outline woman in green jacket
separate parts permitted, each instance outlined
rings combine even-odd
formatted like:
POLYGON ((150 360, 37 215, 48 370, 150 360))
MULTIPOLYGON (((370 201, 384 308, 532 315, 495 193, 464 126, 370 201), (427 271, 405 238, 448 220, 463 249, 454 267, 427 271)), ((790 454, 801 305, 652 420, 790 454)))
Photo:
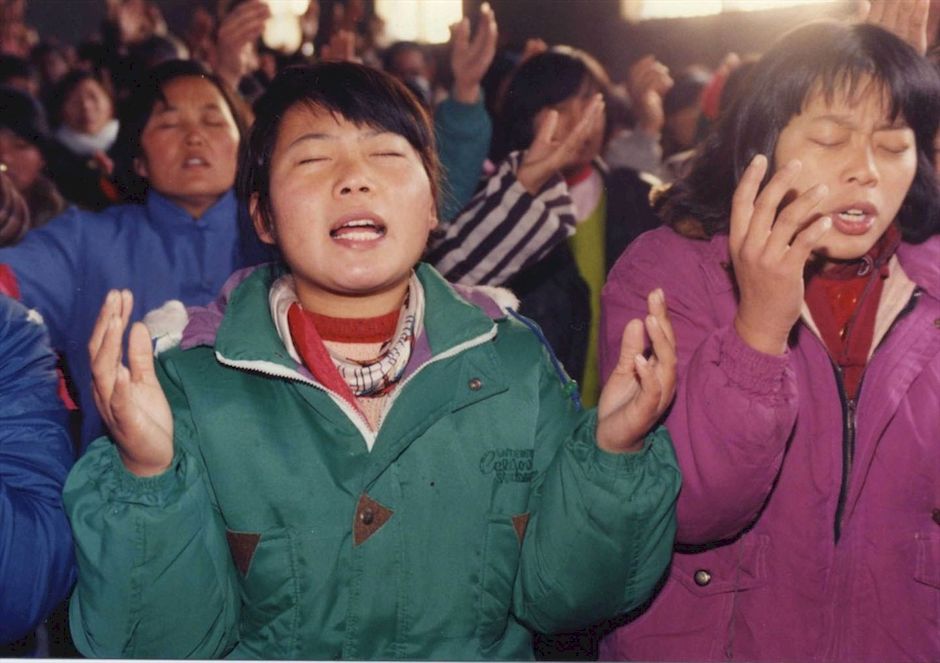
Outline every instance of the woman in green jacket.
POLYGON ((622 361, 595 411, 580 412, 565 378, 528 325, 500 305, 501 294, 452 287, 418 260, 435 221, 436 165, 428 118, 409 92, 382 73, 346 62, 282 72, 262 100, 239 178, 259 237, 279 248, 284 262, 233 275, 216 305, 163 317, 156 369, 147 328, 133 325, 125 368, 120 343, 132 304, 129 292, 110 292, 90 342, 97 402, 113 438, 96 440, 69 478, 65 498, 76 537, 80 576, 70 610, 75 641, 85 655, 114 657, 361 658, 451 659, 531 658, 531 632, 577 628, 631 609, 647 598, 669 562, 679 478, 666 430, 647 433, 673 398, 675 351, 661 293, 650 296, 650 316, 626 326, 622 361), (641 354, 648 334, 654 354, 641 354))

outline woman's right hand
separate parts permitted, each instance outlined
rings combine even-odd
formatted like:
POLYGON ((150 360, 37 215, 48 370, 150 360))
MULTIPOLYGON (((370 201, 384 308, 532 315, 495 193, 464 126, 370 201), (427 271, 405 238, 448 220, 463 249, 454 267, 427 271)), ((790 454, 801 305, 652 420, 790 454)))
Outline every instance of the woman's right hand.
POLYGON ((831 218, 813 214, 829 190, 825 185, 816 185, 798 196, 778 213, 778 209, 785 196, 792 191, 792 185, 801 168, 800 162, 795 160, 780 169, 761 191, 759 186, 768 168, 767 157, 758 154, 744 172, 733 196, 729 238, 729 247, 740 299, 734 324, 739 336, 751 347, 766 354, 783 355, 786 350, 789 333, 799 317, 804 296, 804 268, 812 253, 831 226, 831 218))
POLYGON ((88 345, 93 381, 93 393, 96 404, 118 448, 122 460, 129 471, 138 476, 152 476, 162 473, 170 466, 173 456, 173 422, 170 407, 155 374, 152 348, 149 333, 141 322, 134 323, 130 333, 128 349, 128 367, 122 363, 122 338, 133 308, 133 296, 129 290, 111 290, 105 299, 88 345))
POLYGON ((536 134, 529 148, 525 151, 516 175, 518 180, 531 195, 536 196, 544 185, 556 174, 577 162, 584 143, 603 116, 605 105, 602 94, 598 93, 592 98, 583 116, 564 138, 555 137, 559 116, 557 110, 549 110, 535 121, 536 127, 536 134))

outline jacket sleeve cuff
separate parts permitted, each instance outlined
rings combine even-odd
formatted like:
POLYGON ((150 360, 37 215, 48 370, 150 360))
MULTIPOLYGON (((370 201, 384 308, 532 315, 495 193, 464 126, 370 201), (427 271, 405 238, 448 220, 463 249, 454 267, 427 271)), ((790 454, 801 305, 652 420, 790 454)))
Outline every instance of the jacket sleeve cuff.
POLYGON ((185 487, 187 474, 194 468, 189 468, 184 455, 177 451, 169 468, 160 474, 149 477, 141 477, 134 474, 127 469, 120 457, 117 447, 109 438, 103 437, 92 443, 85 455, 92 456, 87 460, 98 468, 91 471, 99 476, 99 486, 108 489, 111 501, 148 506, 163 506, 177 499, 185 487))
POLYGON ((676 462, 669 435, 665 427, 661 426, 647 434, 640 450, 633 452, 613 453, 600 448, 596 442, 597 420, 596 408, 586 413, 581 423, 572 436, 569 445, 570 451, 582 463, 586 476, 593 477, 606 486, 642 471, 652 462, 657 463, 664 461, 675 466, 676 462))
POLYGON ((718 363, 731 384, 755 396, 762 397, 771 397, 782 395, 785 390, 786 376, 790 363, 789 352, 779 356, 763 353, 749 346, 738 334, 732 325, 720 331, 718 363))

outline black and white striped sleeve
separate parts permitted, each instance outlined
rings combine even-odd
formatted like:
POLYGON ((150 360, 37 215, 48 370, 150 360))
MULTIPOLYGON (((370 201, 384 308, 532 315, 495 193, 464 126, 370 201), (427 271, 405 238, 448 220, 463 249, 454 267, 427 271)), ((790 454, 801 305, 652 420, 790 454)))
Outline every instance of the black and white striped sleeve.
POLYGON ((496 172, 455 220, 448 224, 443 235, 433 240, 424 259, 432 264, 451 282, 468 285, 500 285, 520 271, 541 259, 558 244, 574 234, 576 221, 567 185, 560 175, 556 175, 533 197, 516 178, 516 171, 521 160, 521 153, 514 152, 502 162, 496 172))

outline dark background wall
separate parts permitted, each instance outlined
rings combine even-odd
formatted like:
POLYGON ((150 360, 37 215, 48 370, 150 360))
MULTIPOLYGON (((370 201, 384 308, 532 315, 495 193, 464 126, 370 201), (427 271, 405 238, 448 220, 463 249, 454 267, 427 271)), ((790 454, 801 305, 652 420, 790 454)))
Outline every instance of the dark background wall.
MULTIPOLYGON (((742 54, 761 51, 782 32, 805 21, 827 16, 845 16, 851 3, 847 0, 817 7, 807 6, 755 12, 733 12, 715 16, 654 20, 629 25, 621 16, 619 0, 490 0, 498 20, 503 41, 520 47, 528 37, 540 37, 551 44, 564 43, 590 51, 605 64, 615 80, 622 79, 630 63, 647 53, 652 53, 675 70, 693 64, 716 65, 727 52, 734 51, 742 54)), ((54 36, 66 42, 74 43, 96 31, 104 14, 104 0, 28 0, 28 18, 41 34, 54 36)), ((171 28, 181 31, 194 7, 200 5, 214 7, 216 0, 157 0, 171 28)), ((465 9, 472 16, 482 0, 464 0, 465 9)), ((330 6, 335 0, 321 0, 321 16, 328 16, 330 6)))

